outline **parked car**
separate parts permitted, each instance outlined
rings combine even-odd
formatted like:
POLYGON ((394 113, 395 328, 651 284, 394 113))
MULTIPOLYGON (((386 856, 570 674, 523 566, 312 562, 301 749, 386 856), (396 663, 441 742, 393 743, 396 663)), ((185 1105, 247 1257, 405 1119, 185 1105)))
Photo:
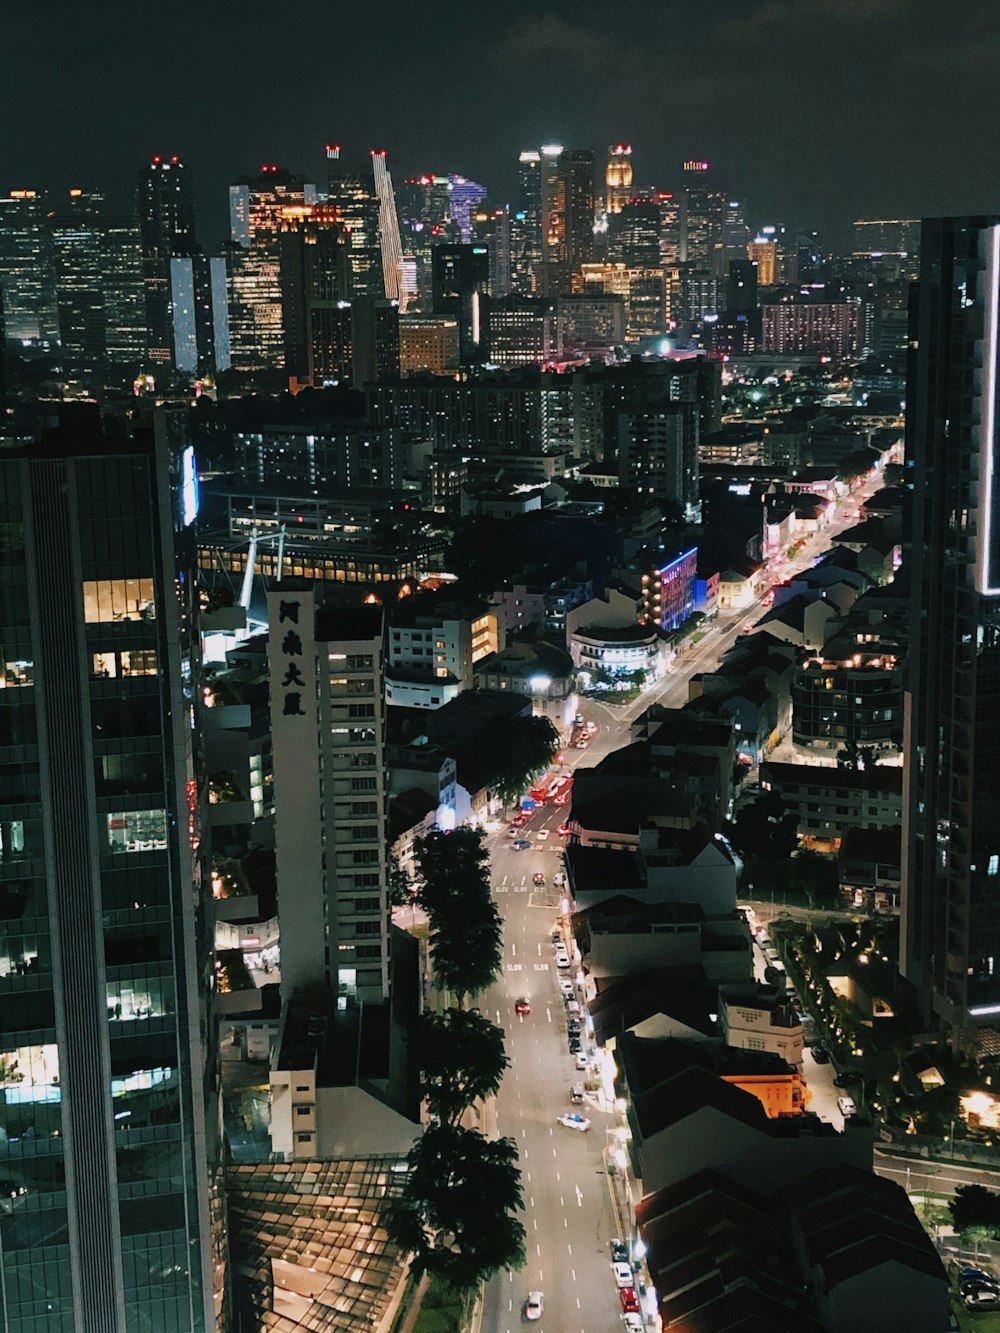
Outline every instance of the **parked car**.
POLYGON ((640 1314, 641 1310, 638 1295, 634 1287, 625 1288, 619 1289, 619 1296, 622 1309, 624 1313, 640 1314))
POLYGON ((570 960, 566 952, 557 952, 556 959, 557 968, 564 970, 570 968, 570 960))
POLYGON ((641 1315, 633 1313, 627 1313, 622 1315, 622 1323, 627 1333, 645 1333, 645 1327, 641 1315))
POLYGON ((565 874, 561 872, 557 872, 553 878, 553 886, 557 888, 562 888, 566 886, 566 878, 565 874))
POLYGON ((567 1128, 581 1132, 585 1132, 589 1130, 591 1126, 590 1120, 578 1113, 566 1113, 557 1117, 558 1123, 567 1128))
POLYGON ((837 1106, 844 1118, 848 1118, 857 1114, 857 1108, 853 1099, 845 1096, 838 1098, 837 1106))
POLYGON ((575 1052, 575 1065, 578 1070, 584 1071, 590 1069, 590 1061, 589 1056, 581 1051, 575 1052))
POLYGON ((572 982, 569 978, 561 977, 558 980, 559 988, 564 997, 567 1001, 573 998, 574 994, 574 987, 572 982))
POLYGON ((620 1288, 629 1288, 633 1286, 634 1282, 634 1275, 631 1266, 628 1262, 618 1261, 613 1261, 611 1265, 616 1284, 620 1288))
POLYGON ((576 1055, 582 1050, 582 1044, 579 1035, 570 1035, 568 1039, 568 1046, 570 1053, 576 1055))
POLYGON ((531 1013, 531 1005, 529 997, 521 996, 515 1001, 515 1012, 520 1015, 527 1015, 531 1013))
POLYGON ((568 837, 571 831, 569 824, 563 823, 556 830, 558 836, 563 837, 568 837))
POLYGON ((612 1261, 617 1262, 628 1262, 628 1245, 619 1238, 615 1238, 610 1241, 609 1245, 612 1261))
POLYGON ((820 1044, 811 1048, 813 1058, 816 1063, 821 1064, 829 1064, 831 1058, 828 1050, 820 1044))
POLYGON ((964 1303, 969 1310, 1000 1310, 1000 1290, 994 1289, 972 1291, 964 1297, 964 1303))
POLYGON ((543 1293, 540 1291, 529 1292, 522 1311, 524 1319, 528 1321, 538 1321, 542 1316, 544 1306, 543 1293))
POLYGON ((833 1080, 834 1086, 841 1088, 845 1088, 853 1085, 858 1082, 858 1076, 852 1074, 848 1072, 836 1075, 833 1080))

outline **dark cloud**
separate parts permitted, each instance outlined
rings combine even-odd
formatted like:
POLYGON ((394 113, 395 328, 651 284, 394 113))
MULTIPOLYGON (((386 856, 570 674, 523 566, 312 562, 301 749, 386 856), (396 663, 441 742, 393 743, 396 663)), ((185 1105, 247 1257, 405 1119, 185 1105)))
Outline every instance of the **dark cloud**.
POLYGON ((356 7, 299 0, 283 8, 253 0, 232 7, 173 0, 104 0, 99 5, 7 0, 0 62, 0 185, 98 183, 124 201, 140 164, 154 151, 180 151, 193 166, 206 241, 215 241, 225 227, 225 186, 266 159, 319 174, 322 143, 332 136, 359 149, 384 144, 395 172, 454 169, 483 180, 502 198, 512 189, 518 150, 552 138, 601 151, 611 141, 630 139, 639 180, 669 187, 684 157, 707 157, 728 189, 748 199, 752 215, 838 231, 853 215, 930 213, 996 208, 1000 107, 994 91, 1000 52, 995 0, 969 0, 947 7, 934 0, 581 0, 492 0, 489 5, 442 0, 420 8, 382 0, 356 7))

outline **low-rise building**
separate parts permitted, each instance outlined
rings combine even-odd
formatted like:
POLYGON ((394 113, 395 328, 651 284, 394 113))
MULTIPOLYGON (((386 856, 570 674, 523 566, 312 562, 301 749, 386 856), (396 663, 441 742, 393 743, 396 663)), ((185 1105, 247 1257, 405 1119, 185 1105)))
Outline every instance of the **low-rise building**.
POLYGON ((754 982, 741 985, 721 985, 719 990, 718 1017, 720 1034, 727 1045, 747 1050, 766 1051, 778 1056, 801 1073, 803 1066, 804 1037, 801 1017, 782 989, 754 982))
POLYGON ((897 911, 900 905, 901 869, 901 829, 897 825, 887 828, 849 828, 845 830, 838 855, 839 881, 842 894, 851 906, 867 911, 897 911))
POLYGON ((902 737, 904 663, 891 652, 870 650, 860 647, 848 659, 836 660, 823 656, 807 658, 797 669, 792 682, 793 740, 796 745, 836 751, 847 745, 877 746, 901 744, 902 737))
POLYGON ((877 764, 860 770, 766 761, 761 767, 760 779, 762 788, 775 793, 787 807, 796 813, 799 834, 803 837, 837 844, 848 828, 886 828, 901 824, 903 772, 899 766, 877 764))

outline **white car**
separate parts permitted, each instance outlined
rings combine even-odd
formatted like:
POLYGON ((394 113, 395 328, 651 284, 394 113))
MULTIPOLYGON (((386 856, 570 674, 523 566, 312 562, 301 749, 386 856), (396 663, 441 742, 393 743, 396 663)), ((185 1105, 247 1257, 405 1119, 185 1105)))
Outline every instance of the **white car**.
POLYGON ((573 999, 575 994, 573 982, 569 978, 561 977, 558 980, 559 987, 561 992, 566 999, 573 999))
POLYGON ((568 954, 564 951, 556 952, 556 960, 557 968, 561 970, 565 970, 570 968, 570 960, 568 954))
MULTIPOLYGON (((582 1132, 586 1132, 590 1129, 591 1123, 589 1119, 577 1113, 566 1113, 557 1117, 558 1123, 564 1127, 582 1132)), ((629 1282, 625 1285, 632 1285, 632 1278, 631 1271, 629 1268, 629 1282)))
POLYGON ((540 1319, 542 1315, 544 1306, 543 1295, 542 1291, 531 1291, 528 1295, 523 1307, 523 1316, 525 1320, 532 1321, 536 1321, 540 1319))
POLYGON ((641 1316, 633 1313, 627 1313, 622 1316, 622 1322, 627 1333, 645 1333, 645 1327, 641 1316))
POLYGON ((564 873, 558 871, 553 878, 553 886, 557 888, 562 888, 566 886, 566 877, 564 873))
POLYGON ((590 1060, 588 1055, 581 1051, 576 1053, 575 1058, 575 1068, 582 1071, 588 1070, 590 1066, 590 1060))
POLYGON ((611 1265, 617 1287, 622 1289, 632 1287, 635 1280, 631 1265, 625 1262, 615 1262, 611 1265))
POLYGON ((843 1096, 838 1099, 837 1104, 841 1114, 846 1118, 853 1116, 857 1113, 856 1105, 853 1099, 849 1097, 843 1096))
POLYGON ((544 842, 548 840, 550 833, 548 829, 541 829, 536 834, 536 842, 544 842))

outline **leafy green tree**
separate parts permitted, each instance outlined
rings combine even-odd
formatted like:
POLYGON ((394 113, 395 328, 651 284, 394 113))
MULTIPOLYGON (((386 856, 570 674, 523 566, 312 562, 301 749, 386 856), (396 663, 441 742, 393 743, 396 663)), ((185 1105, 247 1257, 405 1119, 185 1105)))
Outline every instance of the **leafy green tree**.
POLYGON ((888 463, 883 470, 883 480, 886 487, 894 487, 902 484, 905 476, 905 469, 902 464, 894 463, 888 463))
POLYGON ((411 905, 414 900, 414 892, 415 886, 399 864, 395 857, 391 857, 388 872, 388 884, 390 904, 394 907, 411 905))
POLYGON ((804 896, 811 907, 836 907, 839 901, 839 876, 836 858, 809 851, 801 851, 787 861, 783 869, 786 887, 790 892, 804 896))
POLYGON ((853 453, 843 460, 836 474, 836 479, 849 484, 867 475, 871 470, 874 464, 874 456, 870 451, 862 449, 853 453))
POLYGON ((389 1204, 385 1225, 391 1240, 412 1254, 415 1272, 437 1274, 456 1290, 471 1290, 502 1268, 520 1268, 525 1262, 525 1231, 515 1213, 524 1205, 515 1143, 510 1138, 489 1141, 476 1131, 447 1123, 429 1127, 408 1155, 409 1173, 402 1194, 389 1204))
POLYGON ((422 1086, 432 1116, 444 1124, 458 1124, 464 1112, 476 1102, 497 1092, 509 1062, 505 1052, 503 1031, 476 1009, 468 1010, 450 1008, 442 1014, 424 1013, 419 1020, 416 1031, 416 1056, 422 1071, 422 1086))
POLYGON ((485 848, 483 830, 461 827, 449 832, 435 831, 415 841, 415 855, 419 903, 431 917, 446 910, 455 903, 462 904, 478 890, 489 896, 489 855, 485 848))
POLYGON ((493 774, 489 788, 507 804, 511 804, 521 796, 535 778, 550 766, 558 749, 558 735, 548 718, 543 716, 514 717, 498 733, 492 752, 493 774))

